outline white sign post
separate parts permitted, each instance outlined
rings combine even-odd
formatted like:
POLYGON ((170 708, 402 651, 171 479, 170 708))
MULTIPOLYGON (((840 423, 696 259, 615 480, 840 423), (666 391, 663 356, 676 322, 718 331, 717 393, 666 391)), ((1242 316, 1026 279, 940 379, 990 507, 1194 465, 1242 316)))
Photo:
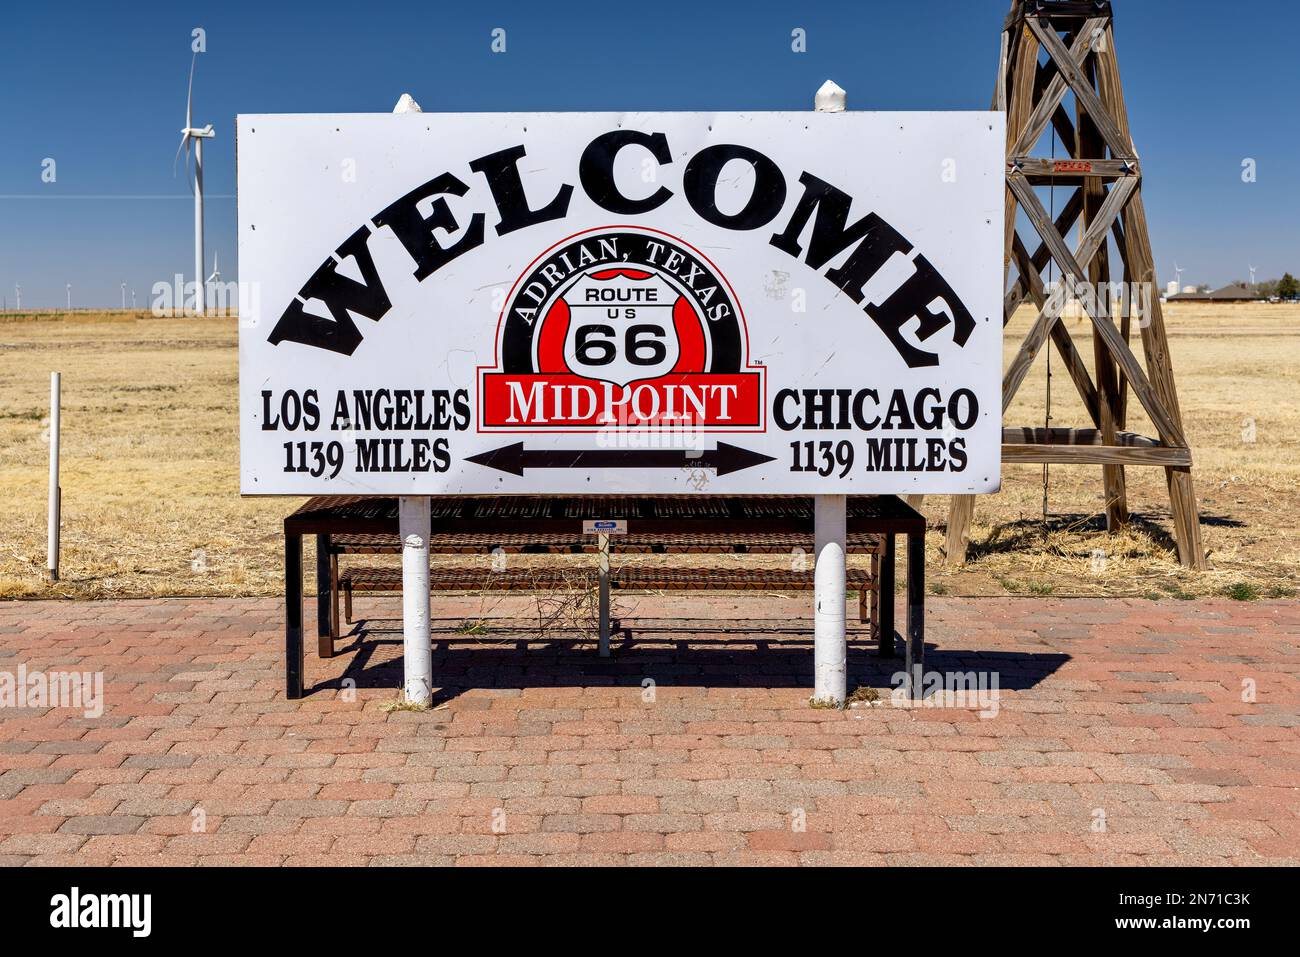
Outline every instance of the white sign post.
MULTIPOLYGON (((403 620, 404 698, 410 704, 428 706, 432 693, 432 664, 429 579, 431 501, 428 496, 404 495, 399 498, 399 535, 403 544, 403 620)), ((409 94, 403 94, 394 108, 394 113, 421 113, 421 108, 409 94)))
MULTIPOLYGON (((814 499, 814 702, 843 705, 847 692, 846 580, 847 520, 847 497, 841 494, 833 495, 817 495, 814 499)), ((828 79, 815 95, 815 108, 818 112, 843 113, 846 108, 846 92, 828 79)))
POLYGON ((793 494, 818 496, 818 644, 817 693, 843 699, 844 496, 854 494, 961 494, 996 491, 1000 483, 1003 116, 995 112, 845 112, 841 112, 247 115, 238 117, 240 280, 251 292, 240 331, 241 490, 246 494, 440 495, 445 494, 793 494))

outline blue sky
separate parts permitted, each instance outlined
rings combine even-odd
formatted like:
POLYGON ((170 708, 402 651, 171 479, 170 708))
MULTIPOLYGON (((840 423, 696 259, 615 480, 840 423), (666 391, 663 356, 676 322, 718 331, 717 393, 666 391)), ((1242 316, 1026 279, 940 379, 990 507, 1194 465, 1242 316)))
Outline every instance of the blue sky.
MULTIPOLYGON (((1005 0, 806 2, 506 3, 142 3, 8 3, 0 21, 0 294, 12 309, 15 283, 22 283, 24 307, 63 306, 66 282, 73 282, 73 306, 117 306, 124 279, 145 306, 152 283, 192 271, 192 207, 183 171, 174 177, 172 163, 183 120, 192 28, 207 30, 207 52, 199 57, 195 120, 218 129, 205 151, 209 260, 218 251, 224 278, 236 278, 234 116, 241 112, 387 112, 402 91, 410 91, 427 111, 807 109, 820 82, 832 77, 849 91, 851 109, 985 109, 989 105, 1005 0), (506 29, 507 53, 491 53, 491 30, 506 29), (791 30, 806 30, 807 53, 791 53, 791 30), (54 158, 58 181, 42 183, 42 162, 54 158)), ((1206 0, 1115 0, 1117 44, 1145 186, 1160 279, 1170 279, 1175 258, 1186 282, 1224 283, 1257 266, 1259 279, 1300 272, 1300 127, 1295 114, 1300 81, 1296 41, 1300 11, 1284 0, 1247 0, 1228 6, 1206 0), (1242 182, 1244 158, 1256 160, 1257 181, 1242 182)))

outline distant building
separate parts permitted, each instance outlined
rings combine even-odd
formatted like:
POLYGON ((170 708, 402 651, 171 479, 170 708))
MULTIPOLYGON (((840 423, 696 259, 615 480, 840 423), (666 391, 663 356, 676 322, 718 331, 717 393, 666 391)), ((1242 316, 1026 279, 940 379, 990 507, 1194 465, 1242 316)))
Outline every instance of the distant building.
POLYGON ((1168 297, 1168 301, 1177 302, 1212 302, 1221 303, 1244 302, 1261 302, 1265 299, 1248 286, 1238 284, 1233 284, 1208 292, 1185 291, 1168 297))
POLYGON ((1179 283, 1175 280, 1170 280, 1166 286, 1166 298, 1178 295, 1180 292, 1180 288, 1179 283))

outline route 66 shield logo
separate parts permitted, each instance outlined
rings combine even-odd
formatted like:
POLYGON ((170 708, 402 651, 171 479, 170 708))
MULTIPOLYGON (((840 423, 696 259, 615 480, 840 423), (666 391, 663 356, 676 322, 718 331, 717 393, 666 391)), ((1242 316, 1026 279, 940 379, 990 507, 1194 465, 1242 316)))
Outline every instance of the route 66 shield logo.
POLYGON ((480 429, 530 431, 682 428, 762 431, 763 426, 764 367, 750 363, 743 313, 728 282, 707 258, 681 240, 653 229, 624 226, 585 232, 554 245, 534 260, 516 282, 504 307, 498 329, 498 365, 480 369, 480 429))
POLYGON ((680 349, 673 322, 673 311, 680 294, 659 275, 641 270, 617 268, 591 272, 580 278, 567 289, 562 298, 568 307, 570 316, 564 348, 564 361, 575 375, 626 385, 636 380, 659 377, 673 368, 678 361, 680 349))

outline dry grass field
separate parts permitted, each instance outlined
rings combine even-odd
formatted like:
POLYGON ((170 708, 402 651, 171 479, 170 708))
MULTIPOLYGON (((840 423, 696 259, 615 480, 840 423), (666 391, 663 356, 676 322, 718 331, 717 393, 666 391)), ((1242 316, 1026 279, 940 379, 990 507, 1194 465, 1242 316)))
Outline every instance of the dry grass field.
MULTIPOLYGON (((275 594, 279 586, 279 519, 298 503, 291 499, 240 499, 238 487, 236 320, 154 319, 137 313, 0 317, 0 597, 66 597, 275 594), (48 404, 48 375, 53 369, 63 372, 63 580, 53 586, 44 581, 48 404)), ((941 563, 946 499, 927 500, 931 589, 946 594, 1098 594, 1189 597, 1225 593, 1239 597, 1291 595, 1300 555, 1300 305, 1189 306, 1166 308, 1184 418, 1194 449, 1194 470, 1211 570, 1203 574, 1184 572, 1174 559, 1162 469, 1128 469, 1129 503, 1135 522, 1120 535, 1104 532, 1100 468, 1051 466, 1044 521, 1042 466, 1005 468, 1003 493, 978 500, 970 564, 954 571, 941 563)), ((1007 418, 1008 424, 1043 425, 1047 368, 1041 356, 1007 418)), ((1053 423, 1061 426, 1085 424, 1070 381, 1056 359, 1052 384, 1053 423)), ((1155 434, 1133 401, 1132 429, 1155 434)), ((1081 321, 1069 321, 1083 352, 1090 355, 1081 321)), ((1019 333, 1032 318, 1023 310, 1012 326, 1019 333)))

